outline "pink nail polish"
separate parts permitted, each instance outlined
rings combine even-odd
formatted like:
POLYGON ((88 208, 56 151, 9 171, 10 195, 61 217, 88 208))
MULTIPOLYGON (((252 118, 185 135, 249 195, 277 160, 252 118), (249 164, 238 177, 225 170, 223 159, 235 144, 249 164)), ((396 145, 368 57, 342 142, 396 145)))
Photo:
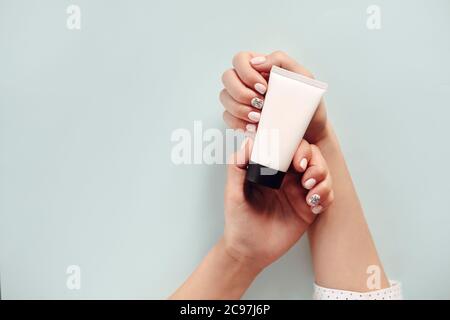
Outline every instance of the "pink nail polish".
POLYGON ((308 162, 306 158, 303 158, 300 162, 300 164, 299 164, 302 170, 305 171, 307 167, 307 164, 308 162))
POLYGON ((246 130, 249 132, 256 132, 256 126, 253 124, 247 124, 246 126, 246 130))
POLYGON ((258 109, 262 109, 263 105, 263 100, 257 97, 254 97, 251 101, 251 105, 256 108, 258 109))
POLYGON ((308 190, 312 189, 316 183, 316 180, 313 178, 308 179, 304 184, 304 187, 308 190))
POLYGON ((260 118, 260 113, 252 111, 252 112, 249 113, 248 116, 249 119, 255 122, 259 122, 260 118))
POLYGON ((267 89, 264 85, 260 83, 256 83, 254 87, 256 91, 260 93, 260 94, 264 94, 265 93, 267 89))
POLYGON ((310 206, 314 206, 313 207, 318 205, 320 201, 320 195, 316 194, 314 194, 307 200, 309 201, 307 201, 310 206))
POLYGON ((262 56, 257 56, 259 57, 255 57, 250 60, 250 63, 254 65, 256 65, 264 63, 266 61, 266 57, 262 56))
POLYGON ((314 207, 313 206, 311 210, 313 214, 317 214, 316 215, 322 212, 323 208, 322 206, 318 205, 314 207))

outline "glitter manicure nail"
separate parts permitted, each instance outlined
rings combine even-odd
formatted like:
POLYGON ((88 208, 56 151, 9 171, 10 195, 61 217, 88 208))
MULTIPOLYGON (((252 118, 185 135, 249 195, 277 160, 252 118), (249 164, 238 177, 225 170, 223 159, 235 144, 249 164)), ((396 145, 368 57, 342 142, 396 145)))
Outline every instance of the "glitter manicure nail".
POLYGON ((263 100, 257 97, 254 97, 251 101, 251 105, 256 108, 258 109, 262 109, 263 105, 263 100))
POLYGON ((318 205, 320 201, 320 196, 317 194, 313 194, 308 200, 309 205, 314 206, 318 205))

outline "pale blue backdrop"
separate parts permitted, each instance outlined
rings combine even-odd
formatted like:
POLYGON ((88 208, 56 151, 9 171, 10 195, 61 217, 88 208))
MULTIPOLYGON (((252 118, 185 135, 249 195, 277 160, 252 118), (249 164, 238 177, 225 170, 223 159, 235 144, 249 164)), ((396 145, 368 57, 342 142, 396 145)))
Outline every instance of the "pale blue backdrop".
MULTIPOLYGON (((449 123, 450 115, 450 2, 446 0, 426 1, 355 0, 351 1, 164 1, 48 0, 44 1, 0 0, 0 273, 2 298, 165 298, 187 277, 220 235, 223 227, 223 204, 224 166, 174 165, 171 161, 171 133, 178 128, 193 129, 193 120, 201 120, 205 128, 224 128, 218 96, 221 73, 230 66, 231 57, 239 50, 271 51, 281 49, 302 62, 330 87, 326 97, 330 117, 340 138, 375 240, 389 277, 402 281, 406 298, 450 298, 450 210, 448 205, 450 173, 449 123), (66 288, 66 267, 79 264, 82 274, 80 291, 66 288), (66 9, 71 3, 81 7, 81 30, 68 31, 66 9), (381 10, 381 30, 369 30, 366 25, 368 5, 378 5, 381 10)), ((244 297, 302 299, 311 297, 313 277, 307 239, 303 240, 258 278, 244 297)))

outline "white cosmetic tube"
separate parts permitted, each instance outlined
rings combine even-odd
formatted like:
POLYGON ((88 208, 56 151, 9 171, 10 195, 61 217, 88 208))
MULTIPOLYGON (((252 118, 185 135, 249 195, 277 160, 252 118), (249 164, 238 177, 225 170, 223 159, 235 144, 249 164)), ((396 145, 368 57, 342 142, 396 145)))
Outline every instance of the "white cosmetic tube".
POLYGON ((314 115, 322 97, 327 88, 327 84, 281 68, 273 66, 270 73, 268 87, 249 163, 246 176, 247 180, 264 186, 276 189, 280 188, 284 177, 289 168, 295 153, 304 135, 306 130, 314 115))

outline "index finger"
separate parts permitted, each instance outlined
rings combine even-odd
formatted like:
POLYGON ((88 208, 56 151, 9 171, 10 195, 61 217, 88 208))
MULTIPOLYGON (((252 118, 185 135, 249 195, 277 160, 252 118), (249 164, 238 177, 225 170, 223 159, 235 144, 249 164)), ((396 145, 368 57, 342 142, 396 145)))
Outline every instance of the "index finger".
POLYGON ((314 78, 311 72, 301 65, 282 51, 276 51, 266 56, 255 56, 250 62, 253 68, 257 71, 263 73, 269 73, 273 65, 280 67, 293 72, 299 73, 310 78, 314 78))
POLYGON ((255 90, 261 94, 265 94, 267 87, 267 82, 265 78, 256 70, 252 66, 250 62, 251 59, 257 56, 263 56, 250 52, 240 52, 233 57, 232 64, 238 75, 241 80, 247 87, 255 90))

